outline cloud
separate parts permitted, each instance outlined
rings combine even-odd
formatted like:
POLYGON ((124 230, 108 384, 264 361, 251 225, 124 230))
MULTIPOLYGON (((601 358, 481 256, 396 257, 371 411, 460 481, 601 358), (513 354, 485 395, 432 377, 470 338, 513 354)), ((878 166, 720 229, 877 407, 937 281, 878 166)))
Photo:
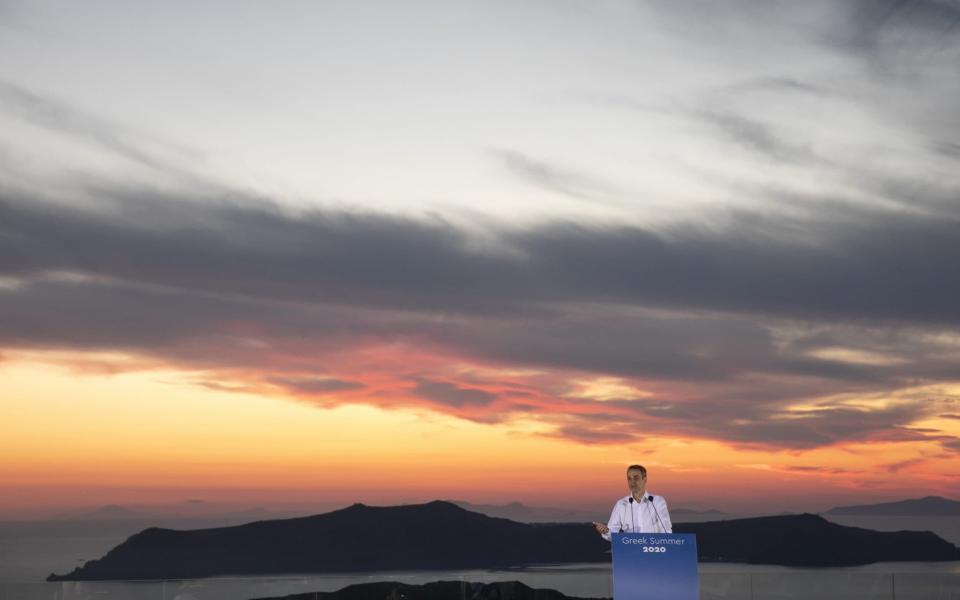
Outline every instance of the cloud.
POLYGON ((619 444, 638 441, 642 438, 636 434, 629 431, 624 431, 623 428, 611 427, 603 429, 592 428, 577 426, 564 426, 549 435, 552 437, 557 437, 565 439, 574 440, 586 444, 619 444))
POLYGON ((466 406, 483 406, 488 405, 495 401, 497 397, 495 394, 479 389, 463 387, 446 382, 424 379, 417 382, 413 393, 432 402, 459 408, 466 406))
POLYGON ((950 142, 935 142, 934 147, 935 151, 951 158, 960 158, 960 143, 950 142))
POLYGON ((801 465, 792 465, 783 468, 788 471, 804 473, 824 474, 835 475, 842 475, 859 472, 854 470, 832 467, 801 465))
POLYGON ((726 137, 738 144, 769 159, 777 161, 816 164, 822 162, 809 147, 790 140, 787 136, 776 133, 774 128, 757 120, 744 117, 731 111, 702 111, 698 116, 705 122, 713 126, 726 137))
POLYGON ((956 36, 960 31, 960 6, 951 0, 858 0, 847 4, 850 10, 847 22, 849 26, 847 40, 852 47, 862 52, 878 53, 885 44, 902 46, 919 42, 929 45, 938 46, 944 42, 943 38, 956 36))
MULTIPOLYGON (((916 401, 885 408, 858 408, 838 406, 806 411, 795 411, 775 403, 725 403, 705 401, 690 403, 682 413, 646 410, 646 414, 655 417, 646 424, 647 431, 720 439, 745 447, 778 447, 800 449, 828 446, 852 440, 869 440, 881 436, 903 423, 908 423, 927 415, 931 408, 926 402, 916 401)), ((928 440, 927 436, 916 432, 911 440, 928 440)))
POLYGON ((905 469, 927 462, 928 458, 914 458, 886 465, 886 469, 891 473, 897 473, 905 469))
MULTIPOLYGON (((535 419, 547 434, 588 443, 633 443, 651 436, 686 436, 768 448, 806 449, 856 440, 956 445, 955 437, 909 426, 933 415, 953 415, 949 390, 934 394, 929 387, 956 382, 960 294, 951 265, 960 262, 960 222, 956 179, 937 166, 955 156, 955 4, 930 1, 726 5, 685 2, 643 4, 659 31, 668 31, 672 56, 706 56, 695 65, 715 74, 666 91, 676 98, 636 97, 629 87, 585 95, 637 118, 668 114, 697 118, 691 156, 708 141, 741 147, 750 174, 772 167, 766 187, 746 185, 739 173, 719 172, 739 209, 707 209, 682 222, 659 219, 656 227, 625 220, 600 225, 559 219, 527 226, 497 223, 469 228, 437 216, 418 219, 342 210, 286 211, 268 199, 214 191, 180 194, 108 184, 82 190, 97 200, 94 208, 84 209, 74 200, 0 190, 0 347, 122 351, 202 370, 199 384, 227 391, 285 393, 325 407, 347 399, 387 407, 420 406, 480 422, 535 419), (611 376, 644 393, 626 397, 578 397, 574 380, 611 376)), ((181 150, 25 86, 0 84, 0 106, 17 118, 141 165, 179 175, 192 170, 181 150)), ((584 202, 629 206, 629 187, 526 152, 503 150, 494 154, 510 174, 545 190, 584 202)))
POLYGON ((184 148, 141 132, 136 132, 45 94, 40 93, 11 82, 0 80, 0 105, 6 112, 34 125, 88 143, 112 154, 159 171, 187 180, 196 185, 203 181, 186 166, 189 160, 197 160, 197 154, 184 148))
POLYGON ((540 160, 535 159, 525 154, 514 151, 499 151, 495 154, 512 174, 532 184, 548 191, 586 202, 597 204, 609 204, 623 209, 629 200, 629 193, 613 184, 592 176, 540 160))
POLYGON ((517 415, 549 424, 556 434, 592 444, 644 439, 630 432, 718 439, 745 446, 809 448, 853 440, 937 441, 931 433, 905 430, 911 422, 947 411, 948 394, 923 395, 872 409, 828 400, 816 409, 794 410, 824 397, 892 394, 924 384, 954 381, 956 348, 942 333, 956 331, 960 294, 945 268, 960 258, 960 241, 952 219, 864 210, 859 219, 804 216, 816 243, 774 234, 783 224, 760 215, 739 228, 736 223, 704 229, 689 224, 658 231, 630 226, 592 227, 562 223, 487 231, 482 237, 447 222, 328 211, 292 215, 264 203, 214 203, 113 189, 121 207, 83 210, 34 198, 0 198, 0 271, 12 284, 0 288, 0 343, 4 347, 124 351, 236 376, 241 390, 281 388, 295 395, 324 396, 323 407, 342 397, 386 407, 421 405, 485 423, 517 415), (640 398, 576 398, 568 381, 587 375, 619 377, 646 394, 640 398), (456 363, 489 369, 529 369, 533 374, 484 379, 449 370, 456 363))
MULTIPOLYGON (((27 84, 0 83, 0 109, 13 118, 67 140, 62 149, 121 161, 170 175, 191 191, 176 193, 134 184, 73 182, 60 166, 44 165, 49 181, 28 174, 30 140, 10 142, 8 178, 46 195, 0 188, 0 352, 15 357, 21 349, 76 351, 78 367, 90 353, 114 352, 185 369, 189 382, 223 392, 279 395, 323 409, 349 403, 440 413, 481 423, 524 424, 523 431, 588 444, 638 444, 661 438, 707 439, 738 447, 796 451, 855 442, 960 449, 954 436, 914 424, 957 411, 949 404, 960 367, 960 292, 952 266, 960 259, 960 182, 950 169, 958 154, 956 48, 952 5, 939 2, 702 3, 682 1, 642 4, 644 32, 616 42, 613 55, 593 44, 611 77, 577 79, 579 106, 545 101, 520 137, 501 137, 476 155, 497 161, 498 174, 537 188, 557 206, 603 205, 606 222, 557 217, 527 225, 483 220, 468 225, 435 214, 411 218, 368 211, 281 208, 282 200, 225 190, 197 173, 198 154, 75 104, 27 84), (590 395, 577 381, 622 381, 622 393, 590 395), (550 143, 584 140, 557 153, 550 143)), ((260 148, 236 148, 209 166, 226 175, 242 156, 252 179, 296 187, 315 137, 270 153, 295 157, 293 171, 255 163, 260 148)), ((433 185, 412 170, 395 179, 398 202, 433 185)), ((376 202, 370 189, 333 178, 331 190, 376 202)), ((248 112, 281 126, 303 113, 248 112)), ((799 465, 783 469, 793 473, 841 474, 836 468, 799 465)), ((280 140, 265 130, 256 132, 268 146, 280 140)), ((438 196, 456 197, 458 189, 435 188, 438 196)), ((355 143, 356 158, 377 160, 355 143)))
POLYGON ((61 271, 151 285, 255 298, 475 313, 547 311, 555 304, 596 302, 715 311, 785 318, 955 324, 960 320, 960 291, 950 284, 943 266, 960 260, 960 230, 953 215, 898 214, 862 209, 857 220, 833 221, 831 215, 808 216, 792 221, 749 214, 722 227, 686 224, 659 231, 630 226, 591 226, 557 223, 523 229, 505 228, 490 235, 498 244, 477 242, 469 232, 442 221, 418 221, 378 215, 318 212, 295 218, 270 207, 190 202, 162 196, 145 201, 127 191, 123 210, 113 216, 31 201, 1 198, 0 273, 14 278, 61 271), (777 235, 782 228, 798 232, 793 237, 777 235))
POLYGON ((318 378, 314 377, 310 378, 288 377, 270 377, 266 381, 282 387, 291 392, 311 395, 314 394, 329 394, 335 392, 354 391, 363 389, 367 386, 361 383, 353 381, 346 381, 333 378, 318 378))
POLYGON ((11 27, 19 22, 22 18, 25 7, 20 0, 0 0, 0 27, 13 28, 11 27))
POLYGON ((831 91, 821 86, 808 83, 793 77, 783 76, 762 76, 731 85, 728 89, 733 92, 751 92, 755 91, 788 93, 797 93, 815 95, 831 95, 831 91))

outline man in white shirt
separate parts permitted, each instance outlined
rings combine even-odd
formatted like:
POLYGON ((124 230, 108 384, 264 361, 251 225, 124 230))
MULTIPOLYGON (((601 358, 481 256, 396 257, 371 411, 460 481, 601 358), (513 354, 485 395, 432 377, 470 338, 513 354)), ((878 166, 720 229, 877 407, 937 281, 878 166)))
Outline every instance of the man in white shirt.
POLYGON ((615 502, 608 524, 594 522, 597 531, 604 539, 609 541, 611 533, 672 533, 672 524, 664 497, 648 493, 646 489, 647 469, 640 465, 632 465, 627 468, 627 480, 631 494, 615 502))

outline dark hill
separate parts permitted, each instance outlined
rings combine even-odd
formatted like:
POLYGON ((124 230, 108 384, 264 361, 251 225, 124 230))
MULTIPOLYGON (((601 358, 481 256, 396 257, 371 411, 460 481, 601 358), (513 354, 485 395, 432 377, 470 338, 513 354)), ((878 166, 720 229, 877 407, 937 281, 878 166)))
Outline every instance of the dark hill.
POLYGON ((314 592, 261 600, 439 600, 585 600, 579 598, 567 596, 555 590, 549 589, 535 589, 516 581, 485 583, 473 583, 458 581, 439 581, 420 585, 415 585, 392 582, 378 582, 351 585, 334 592, 314 592))
POLYGON ((960 516, 960 502, 937 496, 929 496, 922 498, 886 503, 837 507, 829 510, 826 514, 837 515, 882 516, 960 516))
POLYGON ((536 506, 529 506, 516 502, 503 505, 474 504, 463 501, 451 501, 455 504, 469 511, 481 513, 493 517, 503 518, 524 523, 549 523, 570 522, 581 523, 588 522, 596 516, 593 512, 581 510, 536 506))
MULTIPOLYGON (((335 512, 293 519, 262 521, 237 526, 187 531, 151 528, 134 535, 99 559, 91 561, 64 576, 51 575, 48 580, 182 579, 224 575, 252 575, 399 570, 496 568, 549 563, 600 562, 609 561, 609 544, 601 539, 589 524, 524 524, 470 512, 450 503, 437 501, 426 504, 392 507, 370 507, 358 504, 335 512)), ((794 515, 677 525, 677 531, 697 534, 701 560, 803 566, 842 566, 884 561, 933 561, 960 560, 960 550, 929 532, 879 532, 833 524, 815 515, 794 515)))
POLYGON ((861 565, 878 562, 915 561, 947 561, 960 560, 960 549, 930 532, 882 532, 839 525, 812 514, 764 517, 677 525, 674 530, 678 533, 693 533, 697 535, 699 560, 707 562, 728 562, 812 567, 861 565))
POLYGON ((238 526, 188 531, 152 528, 134 535, 99 559, 89 562, 65 576, 51 575, 47 580, 150 579, 194 578, 221 575, 375 571, 379 570, 456 569, 504 567, 542 563, 595 562, 605 560, 609 544, 598 537, 592 528, 581 524, 529 525, 469 512, 451 503, 435 501, 427 504, 390 507, 373 507, 357 504, 341 510, 314 516, 281 520, 260 521, 238 526))

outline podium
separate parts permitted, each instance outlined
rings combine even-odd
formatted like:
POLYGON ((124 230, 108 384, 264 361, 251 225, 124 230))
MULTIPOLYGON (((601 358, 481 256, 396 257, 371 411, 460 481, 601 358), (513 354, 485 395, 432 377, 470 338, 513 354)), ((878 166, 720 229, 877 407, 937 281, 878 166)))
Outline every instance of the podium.
POLYGON ((615 533, 611 535, 613 560, 613 600, 699 600, 696 537, 692 534, 637 533, 615 533))

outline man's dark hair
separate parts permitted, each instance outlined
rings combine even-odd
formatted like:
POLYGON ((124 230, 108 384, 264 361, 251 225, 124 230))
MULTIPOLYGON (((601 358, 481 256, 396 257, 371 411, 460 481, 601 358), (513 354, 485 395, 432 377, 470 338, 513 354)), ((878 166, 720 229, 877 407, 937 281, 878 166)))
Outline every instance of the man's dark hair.
POLYGON ((645 467, 641 465, 637 464, 632 464, 627 469, 628 474, 630 470, 639 470, 643 478, 646 479, 647 475, 647 471, 645 467))

